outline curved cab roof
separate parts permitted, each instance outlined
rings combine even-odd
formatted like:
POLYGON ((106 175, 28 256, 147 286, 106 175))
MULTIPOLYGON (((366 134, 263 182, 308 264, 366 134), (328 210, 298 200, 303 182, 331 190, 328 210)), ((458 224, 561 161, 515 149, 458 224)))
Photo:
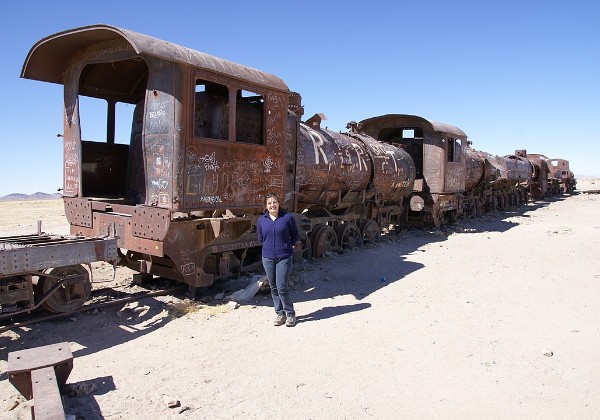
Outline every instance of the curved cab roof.
POLYGON ((388 123, 395 127, 394 121, 401 120, 409 121, 410 120, 416 121, 423 123, 431 128, 431 130, 438 132, 442 132, 454 135, 467 137, 463 131, 457 127, 418 116, 405 114, 387 114, 385 115, 369 118, 361 121, 360 124, 364 126, 368 126, 374 124, 388 123))
POLYGON ((220 58, 146 35, 113 26, 102 24, 97 24, 63 31, 47 37, 39 41, 32 47, 27 56, 20 77, 54 83, 63 84, 63 71, 66 64, 73 56, 83 49, 94 44, 122 39, 128 42, 136 53, 142 56, 153 56, 166 60, 209 70, 220 74, 265 86, 272 89, 289 91, 287 86, 279 77, 220 58))

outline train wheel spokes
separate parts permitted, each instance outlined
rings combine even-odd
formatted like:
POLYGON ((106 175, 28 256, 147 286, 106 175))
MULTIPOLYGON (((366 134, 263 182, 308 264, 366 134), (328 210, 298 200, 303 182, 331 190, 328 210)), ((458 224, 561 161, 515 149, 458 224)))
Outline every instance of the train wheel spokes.
POLYGON ((337 248, 338 241, 337 236, 334 230, 331 226, 325 225, 319 225, 313 232, 311 236, 312 252, 313 257, 320 258, 324 253, 332 250, 337 248))
POLYGON ((341 225, 338 229, 337 234, 339 242, 339 246, 343 249, 349 249, 361 245, 362 241, 361 233, 359 229, 356 224, 351 222, 348 222, 341 225))
POLYGON ((364 243, 372 243, 376 242, 380 239, 381 233, 381 229, 375 221, 371 219, 367 219, 362 222, 360 228, 361 235, 364 243))
POLYGON ((45 309, 54 313, 62 313, 74 311, 82 306, 89 297, 91 292, 90 271, 82 265, 70 265, 72 266, 59 267, 46 270, 44 275, 40 276, 37 286, 37 290, 40 295, 44 296, 63 279, 68 278, 41 304, 45 309))

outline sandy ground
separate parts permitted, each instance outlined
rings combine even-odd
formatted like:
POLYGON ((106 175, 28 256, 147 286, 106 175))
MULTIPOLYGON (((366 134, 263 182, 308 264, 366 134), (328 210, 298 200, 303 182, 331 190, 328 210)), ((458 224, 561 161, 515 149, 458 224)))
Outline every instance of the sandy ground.
MULTIPOLYGON (((6 378, 8 352, 68 340, 75 359, 64 402, 70 419, 236 419, 381 419, 385 418, 504 419, 600 419, 600 195, 582 193, 527 205, 511 212, 494 212, 476 220, 463 220, 453 227, 435 231, 411 230, 384 236, 382 243, 294 266, 293 294, 299 322, 295 328, 274 327, 271 297, 263 291, 237 309, 220 300, 194 305, 174 297, 143 299, 135 310, 132 305, 80 314, 68 319, 17 328, 0 334, 0 418, 28 420, 31 403, 24 400, 6 378)), ((61 201, 0 203, 2 233, 14 228, 36 231, 36 218, 43 218, 46 231, 66 230, 61 201), (33 214, 32 222, 19 222, 24 214, 33 214)), ((96 281, 109 281, 113 271, 99 266, 96 281)), ((579 181, 578 189, 599 189, 600 181, 579 181)), ((127 286, 131 272, 119 269, 116 282, 127 286)), ((251 280, 247 277, 234 284, 238 286, 251 280)))

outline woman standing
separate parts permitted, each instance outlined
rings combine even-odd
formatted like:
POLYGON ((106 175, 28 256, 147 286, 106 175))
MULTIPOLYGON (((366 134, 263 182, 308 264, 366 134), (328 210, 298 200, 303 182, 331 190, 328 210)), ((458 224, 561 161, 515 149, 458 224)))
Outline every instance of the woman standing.
POLYGON ((288 281, 292 266, 292 257, 295 243, 299 240, 299 233, 294 218, 288 213, 280 208, 278 197, 272 193, 268 193, 265 198, 266 213, 257 220, 258 239, 262 244, 262 261, 269 283, 274 304, 274 308, 277 315, 273 325, 278 326, 285 324, 289 327, 295 326, 296 322, 295 312, 288 287, 288 281))

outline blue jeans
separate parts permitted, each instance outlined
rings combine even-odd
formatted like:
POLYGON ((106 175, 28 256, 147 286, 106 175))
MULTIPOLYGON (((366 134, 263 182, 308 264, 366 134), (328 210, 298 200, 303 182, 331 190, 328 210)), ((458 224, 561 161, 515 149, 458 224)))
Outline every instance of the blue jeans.
POLYGON ((292 257, 286 258, 274 258, 276 259, 262 257, 262 261, 268 280, 274 305, 275 312, 279 315, 285 314, 287 316, 296 316, 288 287, 288 281, 292 266, 292 257))

